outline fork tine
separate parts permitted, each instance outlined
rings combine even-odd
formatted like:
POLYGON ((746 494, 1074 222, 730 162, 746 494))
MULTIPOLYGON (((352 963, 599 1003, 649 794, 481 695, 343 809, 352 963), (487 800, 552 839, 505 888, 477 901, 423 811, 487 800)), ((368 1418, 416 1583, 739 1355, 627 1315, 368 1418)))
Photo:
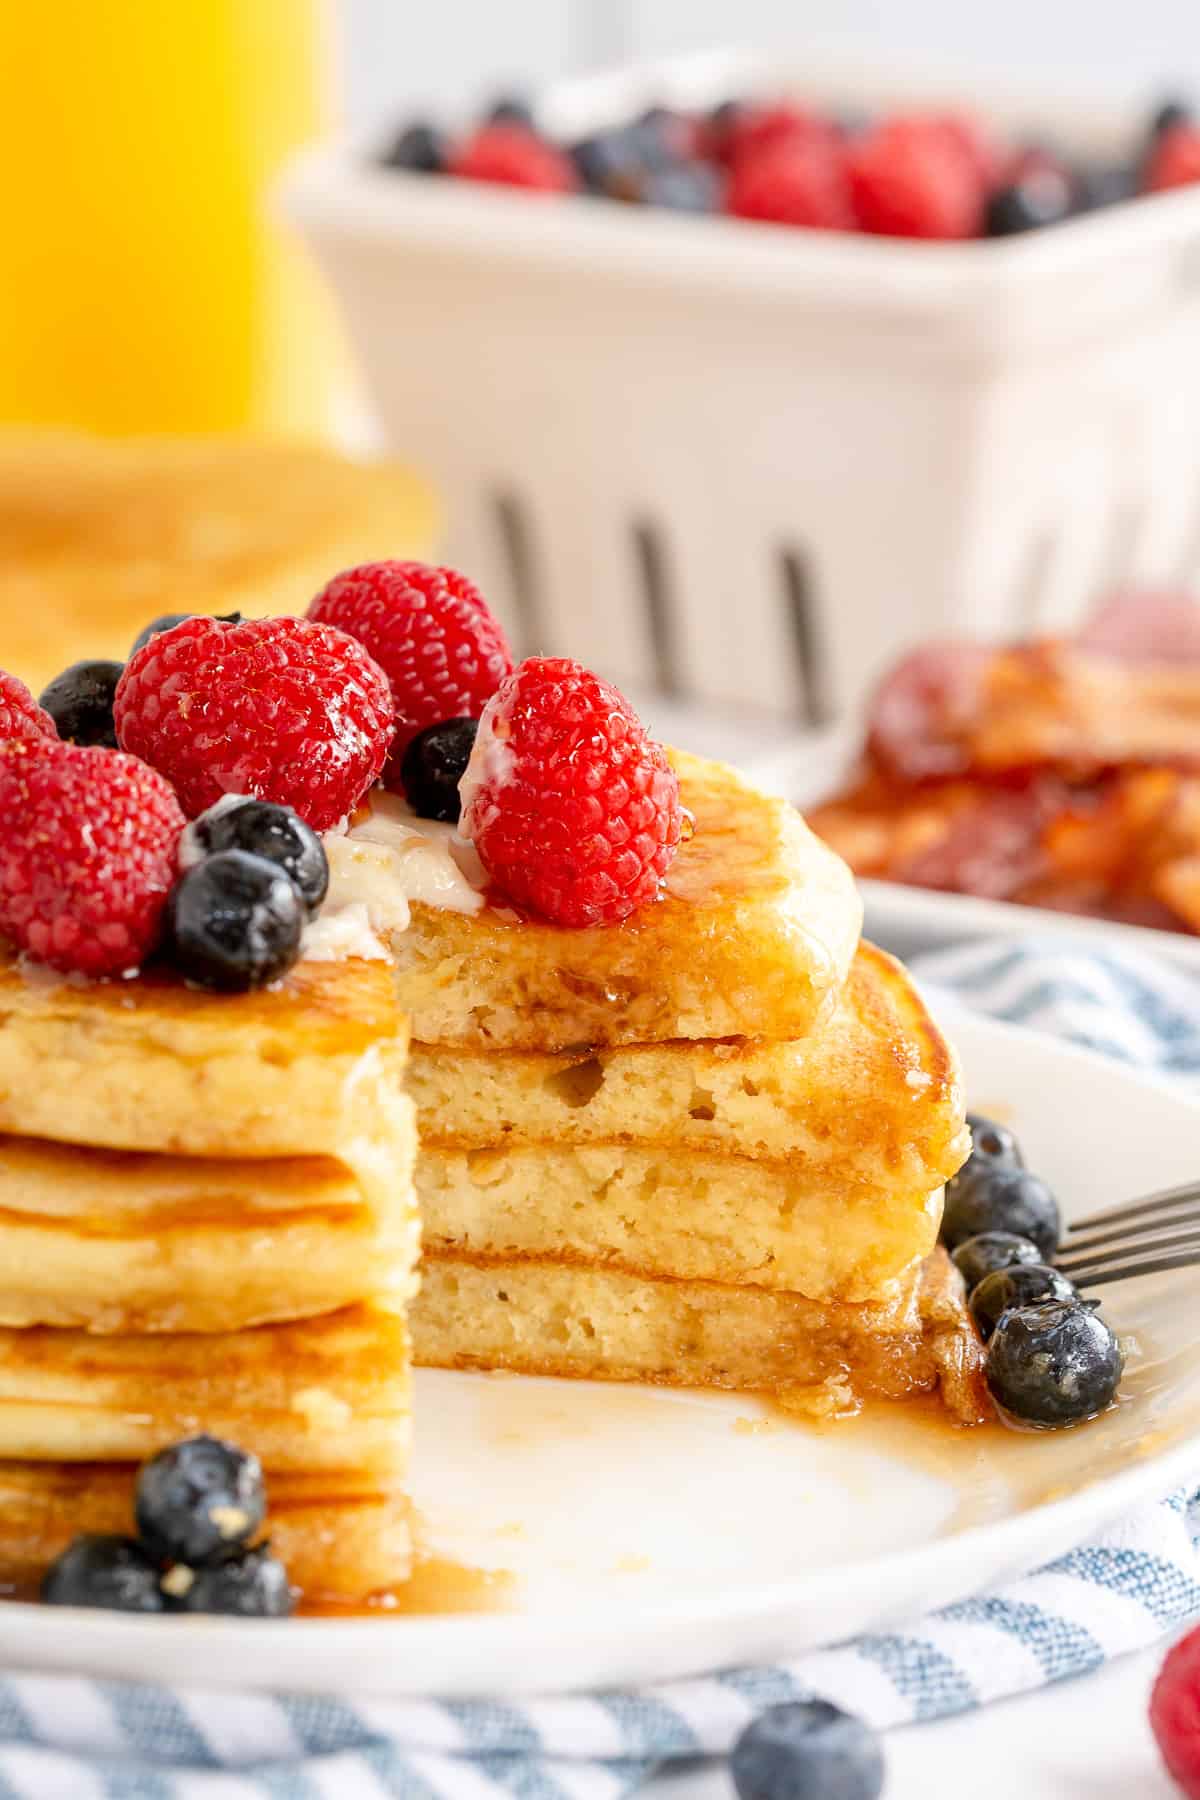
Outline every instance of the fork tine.
POLYGON ((1182 1205, 1200 1200, 1200 1183, 1194 1181, 1169 1189, 1161 1190, 1130 1204, 1104 1210, 1072 1223, 1071 1230, 1075 1232, 1131 1219, 1146 1218, 1157 1212, 1170 1210, 1182 1205))
POLYGON ((1131 1260, 1106 1268, 1097 1268, 1094 1273, 1083 1271, 1072 1277, 1078 1287, 1087 1288, 1161 1272, 1197 1266, 1200 1262, 1200 1240, 1190 1248, 1171 1255, 1161 1255, 1131 1260))
POLYGON ((1137 1247, 1137 1240, 1156 1230, 1180 1230, 1200 1224, 1200 1205, 1188 1209, 1180 1208, 1163 1216, 1154 1215, 1145 1219, 1139 1218, 1105 1231, 1085 1231, 1079 1237, 1073 1229, 1060 1246, 1059 1255, 1072 1255, 1108 1244, 1132 1240, 1132 1247, 1137 1247))
POLYGON ((1188 1232, 1148 1237, 1140 1241, 1098 1253, 1084 1252, 1058 1257, 1055 1265, 1065 1274, 1075 1279, 1077 1270, 1096 1269, 1128 1261, 1132 1257, 1195 1249, 1200 1252, 1200 1232, 1188 1232))

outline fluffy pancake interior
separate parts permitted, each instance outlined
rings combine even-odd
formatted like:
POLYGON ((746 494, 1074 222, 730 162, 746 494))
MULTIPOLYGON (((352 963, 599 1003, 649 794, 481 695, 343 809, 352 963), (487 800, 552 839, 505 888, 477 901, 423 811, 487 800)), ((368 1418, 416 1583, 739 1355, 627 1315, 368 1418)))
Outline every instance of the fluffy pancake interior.
POLYGON ((901 1397, 938 1390, 952 1415, 967 1424, 987 1415, 981 1348, 967 1317, 961 1283, 941 1250, 884 1305, 826 1305, 788 1294, 688 1281, 651 1281, 603 1270, 577 1268, 550 1261, 486 1262, 434 1255, 429 1258, 412 1320, 416 1363, 463 1368, 503 1368, 525 1373, 739 1389, 773 1394, 817 1415, 844 1410, 866 1396, 901 1397))
POLYGON ((835 1013, 819 1031, 799 1040, 678 1041, 562 1054, 468 1051, 414 1044, 407 1085, 419 1108, 423 1144, 458 1149, 505 1144, 644 1143, 779 1160, 827 1170, 840 1187, 850 1180, 927 1191, 940 1186, 958 1169, 969 1147, 957 1061, 898 962, 866 943, 858 952, 835 1013))
POLYGON ((830 1178, 770 1163, 668 1148, 596 1145, 423 1152, 418 1162, 417 1184, 426 1249, 492 1257, 546 1256, 643 1274, 753 1284, 824 1297, 863 1300, 877 1296, 934 1247, 943 1192, 909 1194, 888 1189, 838 1188, 830 1178))

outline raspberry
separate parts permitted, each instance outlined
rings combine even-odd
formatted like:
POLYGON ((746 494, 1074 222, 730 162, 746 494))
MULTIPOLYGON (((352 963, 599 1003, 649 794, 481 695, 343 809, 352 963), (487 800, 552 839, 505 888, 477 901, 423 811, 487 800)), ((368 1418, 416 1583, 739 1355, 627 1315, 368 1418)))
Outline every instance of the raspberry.
POLYGON ((1189 1800, 1200 1800, 1200 1630, 1198 1626, 1177 1642, 1165 1658, 1151 1694, 1149 1714, 1151 1727, 1167 1770, 1189 1800))
POLYGON ((1200 182, 1200 127, 1183 123, 1168 127, 1155 143, 1144 173, 1143 188, 1148 193, 1160 192, 1200 182))
MULTIPOLYGON (((965 156, 982 186, 990 188, 1005 179, 1005 153, 986 128, 976 119, 963 113, 947 112, 931 116, 927 123, 941 131, 951 147, 965 156)), ((1030 145, 1025 152, 1026 159, 1053 160, 1053 154, 1030 145)), ((1008 175, 1007 180, 1017 179, 1015 175, 1008 175)))
POLYGON ((178 842, 186 821, 168 780, 132 756, 105 747, 47 746, 11 741, 0 745, 0 929, 17 947, 57 969, 97 977, 124 973, 138 967, 157 946, 165 903, 176 875, 178 842))
POLYGON ((555 192, 570 192, 578 186, 576 171, 570 159, 555 146, 522 125, 501 122, 480 127, 456 152, 449 165, 451 174, 471 180, 555 192))
POLYGON ((308 617, 336 627, 358 640, 384 671, 391 683, 397 729, 385 781, 394 791, 403 792, 399 766, 410 740, 427 726, 455 718, 476 718, 513 665, 505 635, 475 585, 453 569, 414 562, 389 561, 355 567, 334 578, 309 606, 308 617))
POLYGON ((154 637, 130 659, 115 695, 114 714, 119 743, 167 775, 174 783, 185 812, 195 817, 228 791, 289 805, 315 830, 324 831, 349 814, 382 771, 393 733, 392 705, 386 677, 358 643, 333 627, 293 618, 250 620, 231 625, 196 616, 154 637))
POLYGON ((783 103, 745 108, 732 114, 720 151, 721 158, 735 168, 742 161, 783 145, 831 145, 836 139, 836 130, 829 120, 805 111, 790 103, 783 103))
POLYGON ((514 901, 560 926, 582 927, 619 922, 656 896, 680 842, 683 821, 678 782, 661 745, 650 739, 627 701, 611 685, 571 660, 532 658, 521 664, 486 705, 461 788, 464 835, 472 838, 488 876, 514 901))
POLYGON ((726 203, 728 212, 739 217, 807 227, 852 230, 856 222, 846 177, 843 153, 831 140, 784 140, 737 161, 730 180, 726 203))
POLYGON ((982 229, 986 192, 977 161, 943 118, 894 117, 849 146, 847 162, 851 193, 861 228, 875 234, 922 239, 961 239, 976 236, 982 229))
POLYGON ((0 740, 17 740, 37 742, 44 738, 58 740, 58 732, 53 719, 37 702, 25 684, 14 676, 0 670, 0 740))

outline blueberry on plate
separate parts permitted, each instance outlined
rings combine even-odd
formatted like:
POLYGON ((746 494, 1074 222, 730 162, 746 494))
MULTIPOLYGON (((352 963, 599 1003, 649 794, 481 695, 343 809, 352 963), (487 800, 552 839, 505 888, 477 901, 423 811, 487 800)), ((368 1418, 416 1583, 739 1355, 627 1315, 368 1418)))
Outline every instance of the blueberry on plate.
POLYGON ((1059 1271, 1043 1263, 1025 1261, 1018 1264, 998 1268, 983 1278, 970 1295, 968 1309, 979 1332, 985 1341, 990 1338, 1001 1315, 1011 1308, 1022 1308, 1048 1300, 1077 1300, 1079 1296, 1072 1282, 1059 1271))
POLYGON ((140 1469, 135 1494, 135 1517, 145 1549, 160 1560, 195 1565, 215 1563, 240 1551, 264 1521, 266 1504, 262 1470, 258 1458, 225 1441, 203 1435, 180 1442, 160 1452, 140 1469))
POLYGON ((124 1536, 105 1534, 83 1534, 76 1537, 46 1571, 41 1584, 41 1600, 48 1605, 88 1607, 135 1613, 161 1613, 166 1607, 159 1585, 159 1570, 141 1545, 124 1536))
POLYGON ((79 745, 117 747, 113 715, 113 697, 125 665, 114 660, 77 661, 53 679, 41 694, 39 703, 55 722, 60 738, 79 745))
POLYGON ((952 1260, 962 1275, 969 1294, 989 1273, 1023 1263, 1041 1263, 1041 1251, 1031 1239, 1006 1231, 985 1231, 960 1243, 953 1253, 952 1260))
POLYGON ((407 800, 419 817, 457 824, 460 817, 460 800, 458 785, 465 770, 476 738, 478 720, 462 717, 436 723, 417 733, 405 749, 401 763, 401 778, 407 800))
POLYGON ((181 862, 186 868, 206 856, 230 850, 241 850, 277 865, 295 885, 311 916, 326 898, 329 880, 328 860, 320 837, 291 807, 254 798, 228 794, 186 826, 181 847, 181 862))
POLYGON ((1116 1394, 1123 1368, 1123 1356, 1117 1339, 1105 1321, 1084 1302, 1078 1299, 1054 1299, 1002 1312, 989 1341, 986 1376, 989 1389, 1000 1410, 1015 1422, 1042 1429, 1080 1424, 1107 1409, 1116 1394))
POLYGON ((879 1738, 862 1720, 823 1700, 786 1702, 766 1710, 744 1730, 732 1749, 730 1769, 739 1800, 878 1800, 884 1784, 884 1763, 879 1738))
POLYGON ((446 143, 442 134, 429 122, 415 121, 400 129, 379 156, 380 165, 384 167, 431 174, 441 172, 446 164, 446 143))
MULTIPOLYGON (((169 630, 193 617, 202 616, 190 613, 175 613, 160 616, 150 622, 138 635, 131 647, 131 657, 148 643, 153 637, 169 630)), ((226 615, 216 615, 217 622, 231 624, 241 623, 242 614, 236 611, 226 615)))
POLYGON ((942 1240, 952 1251, 969 1238, 985 1233, 1002 1231, 1031 1239, 1047 1261, 1056 1253, 1061 1227, 1059 1208, 1052 1191, 1041 1178, 1022 1168, 984 1165, 969 1176, 966 1172, 947 1187, 941 1232, 942 1240))
POLYGON ((238 1552, 223 1562, 197 1569, 179 1562, 162 1578, 171 1611, 269 1618, 287 1617, 293 1609, 293 1597, 284 1566, 265 1544, 238 1552))
POLYGON ((277 864, 238 849, 210 855, 183 874, 172 889, 166 908, 164 950, 169 961, 187 980, 216 991, 245 992, 282 977, 298 958, 307 911, 295 885, 277 864))

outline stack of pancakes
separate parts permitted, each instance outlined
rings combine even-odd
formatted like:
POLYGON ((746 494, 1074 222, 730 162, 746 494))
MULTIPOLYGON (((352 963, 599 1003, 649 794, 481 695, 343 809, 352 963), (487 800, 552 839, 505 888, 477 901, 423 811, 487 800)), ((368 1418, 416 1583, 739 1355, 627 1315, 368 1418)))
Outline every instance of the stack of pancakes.
POLYGON ((25 1588, 78 1530, 129 1530, 135 1465, 164 1446, 201 1430, 229 1438, 260 1455, 268 1476, 269 1535, 308 1600, 355 1601, 405 1579, 410 1565, 409 1523, 402 1488, 410 1431, 409 1354, 405 1314, 414 1286, 419 1234, 411 1180, 416 1141, 411 1101, 401 1092, 405 1047, 390 972, 382 963, 303 964, 272 991, 238 996, 202 995, 166 978, 78 985, 0 961, 0 1133, 0 1218, 0 1583, 25 1588))
POLYGON ((971 1420, 981 1413, 979 1353, 956 1274, 936 1246, 943 1187, 969 1150, 956 1062, 898 963, 859 941, 861 910, 849 873, 786 805, 760 794, 722 766, 675 753, 684 803, 696 821, 669 874, 664 898, 619 926, 571 932, 513 914, 497 901, 472 916, 413 904, 410 929, 394 938, 400 994, 415 1035, 408 1087, 418 1105, 422 1143, 417 1179, 426 1249, 421 1294, 411 1316, 418 1363, 730 1387, 771 1393, 817 1416, 850 1409, 867 1395, 900 1396, 939 1389, 953 1415, 971 1420))
POLYGON ((76 433, 1 429, 0 434, 0 667, 19 672, 35 692, 79 657, 125 658, 137 633, 157 615, 182 612, 262 615, 302 612, 333 571, 384 556, 430 556, 439 526, 436 498, 421 478, 392 462, 358 462, 314 446, 237 437, 100 439, 76 433))

